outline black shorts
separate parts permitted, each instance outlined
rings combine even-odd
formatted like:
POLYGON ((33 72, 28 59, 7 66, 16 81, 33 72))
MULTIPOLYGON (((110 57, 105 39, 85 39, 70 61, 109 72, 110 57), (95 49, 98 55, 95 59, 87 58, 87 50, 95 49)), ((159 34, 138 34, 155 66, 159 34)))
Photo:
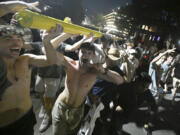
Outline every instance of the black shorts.
POLYGON ((28 112, 24 114, 24 116, 19 119, 11 124, 8 125, 3 127, 0 127, 0 135, 33 135, 34 133, 34 125, 36 124, 36 120, 35 115, 33 111, 33 108, 31 108, 28 112))

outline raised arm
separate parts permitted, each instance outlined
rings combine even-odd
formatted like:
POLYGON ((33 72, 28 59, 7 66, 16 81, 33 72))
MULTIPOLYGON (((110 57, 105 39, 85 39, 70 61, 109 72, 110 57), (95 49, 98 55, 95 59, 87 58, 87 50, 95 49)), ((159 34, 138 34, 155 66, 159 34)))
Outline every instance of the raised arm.
POLYGON ((131 77, 130 66, 130 62, 129 62, 127 53, 124 51, 123 50, 122 54, 125 64, 125 74, 124 79, 126 82, 130 82, 131 81, 131 77))
POLYGON ((22 10, 26 8, 27 8, 40 12, 42 11, 35 6, 38 6, 39 4, 39 2, 27 3, 23 1, 8 1, 4 2, 0 2, 0 17, 5 15, 9 13, 14 13, 22 10))
POLYGON ((161 53, 156 57, 152 60, 152 64, 156 62, 163 56, 169 53, 175 52, 175 49, 177 48, 172 48, 174 49, 169 49, 163 53, 161 53))
POLYGON ((96 68, 98 72, 97 73, 98 77, 99 77, 107 81, 114 83, 118 85, 123 83, 124 82, 124 78, 118 73, 114 71, 110 70, 107 68, 102 68, 104 67, 100 64, 99 63, 96 67, 96 68))
POLYGON ((77 42, 72 45, 67 46, 65 49, 66 52, 71 52, 77 50, 81 45, 83 43, 88 40, 88 39, 92 37, 92 34, 88 34, 90 35, 85 36, 87 35, 83 36, 83 38, 79 41, 77 42))
POLYGON ((62 33, 62 34, 51 40, 51 43, 56 50, 59 46, 60 44, 60 43, 71 37, 73 35, 66 33, 62 33))
MULTIPOLYGON (((65 52, 72 52, 78 49, 81 45, 83 43, 88 39, 93 36, 92 35, 91 33, 90 35, 84 36, 83 37, 80 41, 77 42, 72 45, 70 45, 66 44, 65 48, 65 52)), ((69 34, 63 33, 63 34, 52 40, 51 41, 52 44, 54 48, 59 48, 57 47, 61 44, 60 43, 67 39, 71 36, 73 35, 69 34)))
POLYGON ((56 51, 51 44, 50 41, 62 32, 63 28, 59 25, 56 25, 56 28, 52 28, 49 34, 48 34, 44 37, 43 42, 45 48, 46 54, 45 56, 41 56, 31 55, 31 54, 27 56, 31 57, 29 59, 29 64, 40 67, 46 66, 54 64, 58 63, 57 62, 57 53, 56 51))
POLYGON ((124 78, 118 73, 114 71, 108 69, 104 69, 104 71, 99 73, 99 77, 107 81, 114 83, 118 85, 123 83, 124 82, 124 78))

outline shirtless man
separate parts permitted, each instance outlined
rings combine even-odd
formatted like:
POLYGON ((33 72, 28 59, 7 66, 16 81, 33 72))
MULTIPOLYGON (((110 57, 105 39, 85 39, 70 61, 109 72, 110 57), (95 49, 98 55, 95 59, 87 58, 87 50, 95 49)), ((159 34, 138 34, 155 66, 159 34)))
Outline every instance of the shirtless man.
POLYGON ((28 54, 19 56, 20 51, 24 43, 22 37, 23 32, 15 27, 8 25, 0 25, 0 57, 1 67, 0 75, 1 79, 5 80, 3 84, 1 84, 0 89, 1 93, 0 98, 0 135, 34 135, 33 128, 36 121, 35 116, 32 109, 32 102, 30 96, 31 67, 29 66, 33 65, 39 67, 47 66, 56 63, 56 55, 54 55, 54 49, 50 44, 50 40, 54 38, 62 32, 62 27, 58 24, 56 29, 53 28, 51 32, 44 38, 43 43, 47 52, 46 56, 37 56, 32 54, 28 54), (4 72, 3 77, 1 76, 4 72))
POLYGON ((65 135, 73 131, 79 124, 83 116, 84 108, 84 102, 86 98, 87 95, 94 84, 96 80, 97 77, 101 77, 101 78, 114 83, 119 84, 123 83, 124 79, 116 72, 106 69, 103 68, 102 65, 98 64, 90 64, 90 61, 94 55, 94 46, 89 43, 85 42, 81 46, 78 53, 79 59, 78 61, 74 61, 74 60, 68 57, 67 57, 60 53, 57 53, 57 64, 59 65, 63 65, 65 68, 66 73, 65 88, 63 92, 59 95, 57 99, 52 112, 53 128, 53 135, 65 135))

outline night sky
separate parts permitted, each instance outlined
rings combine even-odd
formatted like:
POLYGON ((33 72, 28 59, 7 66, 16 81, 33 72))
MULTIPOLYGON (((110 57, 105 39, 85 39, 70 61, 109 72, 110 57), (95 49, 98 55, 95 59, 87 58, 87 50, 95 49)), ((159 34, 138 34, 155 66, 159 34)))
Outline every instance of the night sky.
POLYGON ((112 9, 113 9, 131 2, 131 0, 84 0, 84 6, 86 10, 87 8, 87 10, 86 14, 89 15, 96 13, 101 13, 106 14, 112 11, 112 9))

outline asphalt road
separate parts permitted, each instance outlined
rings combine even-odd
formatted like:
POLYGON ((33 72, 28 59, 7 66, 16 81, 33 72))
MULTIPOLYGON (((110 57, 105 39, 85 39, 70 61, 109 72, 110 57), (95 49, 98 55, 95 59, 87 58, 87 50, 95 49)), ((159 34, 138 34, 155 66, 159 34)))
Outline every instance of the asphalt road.
MULTIPOLYGON (((175 104, 173 106, 171 103, 171 96, 170 94, 166 94, 161 105, 158 107, 159 111, 158 115, 157 113, 158 120, 153 120, 152 122, 153 126, 152 131, 152 135, 180 135, 180 93, 177 93, 176 100, 175 104)), ((142 107, 140 108, 139 108, 137 112, 133 115, 132 120, 125 124, 124 125, 123 127, 124 135, 147 135, 147 130, 145 130, 144 125, 144 120, 146 116, 145 114, 146 110, 146 108, 142 107)), ((36 114, 37 122, 37 123, 34 128, 35 131, 34 135, 51 135, 52 129, 51 125, 46 132, 42 133, 39 133, 38 129, 41 121, 37 116, 40 109, 41 104, 39 98, 36 98, 32 96, 34 110, 36 114)))

